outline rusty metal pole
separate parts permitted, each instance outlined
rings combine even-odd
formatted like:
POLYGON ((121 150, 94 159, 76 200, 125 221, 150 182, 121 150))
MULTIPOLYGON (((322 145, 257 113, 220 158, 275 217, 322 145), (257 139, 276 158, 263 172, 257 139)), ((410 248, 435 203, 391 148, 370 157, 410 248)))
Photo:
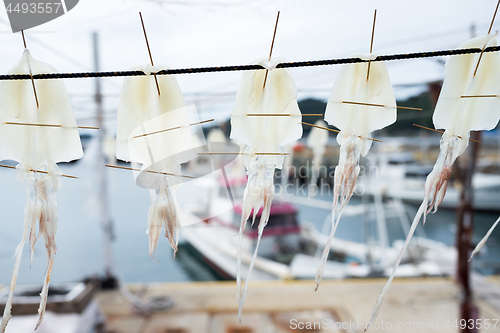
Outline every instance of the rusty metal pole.
MULTIPOLYGON (((473 231, 473 219, 474 209, 473 204, 474 190, 472 184, 472 180, 480 147, 481 132, 472 132, 470 138, 479 141, 477 142, 469 141, 469 146, 467 152, 466 164, 459 168, 460 179, 463 185, 460 195, 460 201, 456 211, 457 221, 456 245, 457 251, 457 264, 456 281, 460 288, 461 293, 460 298, 460 320, 465 320, 468 325, 469 320, 473 320, 472 330, 467 324, 465 330, 458 330, 464 333, 477 332, 475 323, 478 318, 478 310, 474 303, 470 280, 470 263, 468 261, 472 247, 471 243, 473 231)), ((474 38, 476 34, 474 23, 471 27, 471 37, 474 38)), ((461 166, 458 162, 456 166, 461 166)))
MULTIPOLYGON (((463 186, 461 192, 459 205, 456 212, 457 220, 457 224, 456 245, 458 254, 457 263, 457 282, 461 289, 460 302, 460 320, 464 319, 468 323, 470 319, 475 323, 478 318, 478 309, 474 304, 473 295, 470 278, 470 264, 468 261, 472 247, 471 242, 473 227, 473 216, 474 212, 473 205, 473 193, 472 178, 475 170, 476 162, 480 148, 480 143, 476 142, 470 142, 467 152, 467 159, 465 167, 461 168, 461 178, 463 186)), ((478 332, 474 325, 470 329, 468 324, 465 329, 459 331, 464 333, 471 332, 478 332)), ((471 132, 471 138, 480 141, 481 137, 481 132, 471 132)))

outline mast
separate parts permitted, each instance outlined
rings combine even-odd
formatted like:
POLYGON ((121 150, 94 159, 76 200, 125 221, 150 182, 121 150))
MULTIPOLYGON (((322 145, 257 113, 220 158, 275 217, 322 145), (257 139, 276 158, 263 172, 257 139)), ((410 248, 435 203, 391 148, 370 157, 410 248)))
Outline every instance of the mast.
MULTIPOLYGON (((98 193, 99 197, 98 204, 99 217, 100 217, 103 230, 103 239, 105 266, 105 276, 103 281, 110 282, 114 285, 116 278, 114 272, 113 258, 111 244, 113 239, 112 222, 109 215, 108 204, 108 187, 105 167, 106 161, 106 157, 104 153, 104 140, 106 137, 106 128, 104 123, 102 102, 101 85, 101 78, 95 78, 95 92, 96 114, 97 123, 100 130, 98 132, 98 147, 99 151, 96 166, 98 178, 98 193)), ((100 70, 99 57, 99 37, 97 32, 93 32, 92 35, 94 59, 94 71, 97 72, 100 70)))

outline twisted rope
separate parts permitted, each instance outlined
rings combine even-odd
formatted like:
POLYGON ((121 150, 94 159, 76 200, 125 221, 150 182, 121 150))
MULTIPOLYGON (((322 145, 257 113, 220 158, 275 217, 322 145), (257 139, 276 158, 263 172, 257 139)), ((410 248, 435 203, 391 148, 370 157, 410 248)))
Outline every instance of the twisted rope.
MULTIPOLYGON (((469 49, 459 49, 436 51, 412 53, 388 55, 382 55, 371 61, 373 62, 436 57, 441 56, 450 56, 479 53, 483 51, 478 48, 471 48, 469 49)), ((141 71, 114 71, 112 72, 87 72, 65 73, 54 73, 33 75, 33 79, 50 79, 73 78, 117 77, 138 76, 143 76, 148 75, 141 71)), ((235 66, 207 67, 176 69, 163 70, 156 73, 156 75, 185 74, 220 72, 255 70, 267 69, 260 65, 237 65, 235 66)), ((342 58, 336 59, 280 63, 275 68, 290 68, 320 66, 367 62, 368 61, 357 58, 342 58)), ((0 75, 0 80, 24 80, 31 79, 30 74, 12 74, 8 75, 0 75)), ((500 51, 500 46, 493 46, 485 49, 484 52, 495 52, 500 51)))

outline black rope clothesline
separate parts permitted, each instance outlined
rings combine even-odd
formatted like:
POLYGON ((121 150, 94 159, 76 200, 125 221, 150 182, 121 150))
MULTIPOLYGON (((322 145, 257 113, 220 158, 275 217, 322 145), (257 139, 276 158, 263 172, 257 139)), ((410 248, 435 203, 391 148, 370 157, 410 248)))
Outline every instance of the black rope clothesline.
MULTIPOLYGON (((493 52, 500 51, 500 46, 492 46, 483 50, 478 48, 448 50, 412 53, 388 55, 383 55, 379 56, 370 62, 399 60, 410 59, 457 55, 471 54, 485 52, 493 52)), ((146 76, 143 71, 115 71, 113 72, 87 72, 65 73, 57 73, 39 74, 33 75, 32 79, 49 79, 72 78, 107 77, 146 76)), ((191 68, 163 70, 155 73, 157 75, 184 74, 238 71, 267 69, 260 65, 255 64, 253 65, 241 65, 231 66, 191 68)), ((275 68, 290 68, 320 66, 367 62, 369 61, 358 58, 341 58, 337 59, 280 63, 275 68)), ((30 74, 13 74, 9 75, 0 75, 0 80, 20 80, 31 79, 30 74)))

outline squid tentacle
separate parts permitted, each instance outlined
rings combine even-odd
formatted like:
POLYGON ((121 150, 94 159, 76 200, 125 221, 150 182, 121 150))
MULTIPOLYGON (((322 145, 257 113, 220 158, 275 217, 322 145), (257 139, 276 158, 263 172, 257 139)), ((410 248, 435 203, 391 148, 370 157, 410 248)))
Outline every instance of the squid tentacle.
POLYGON ((343 211, 341 210, 338 214, 338 216, 335 220, 335 216, 332 212, 332 230, 322 253, 321 262, 320 267, 319 265, 315 276, 316 285, 315 290, 316 292, 322 280, 324 270, 327 260, 331 245, 337 228, 340 220, 341 215, 343 211))
POLYGON ((244 194, 242 214, 238 241, 237 268, 237 299, 239 303, 238 315, 240 322, 243 307, 247 292, 249 280, 254 266, 263 232, 263 231, 269 220, 271 206, 274 194, 274 175, 275 161, 273 157, 261 156, 257 156, 253 155, 250 160, 250 164, 248 170, 249 179, 244 194), (261 206, 263 207, 258 227, 258 237, 256 246, 249 268, 244 287, 242 286, 241 271, 241 258, 243 235, 246 227, 246 223, 253 211, 253 219, 252 226, 255 221, 258 212, 261 206))
POLYGON ((47 256, 47 267, 42 290, 40 294, 42 300, 38 309, 39 319, 35 328, 36 330, 40 325, 44 316, 47 301, 49 285, 54 261, 54 256, 57 250, 55 239, 58 218, 57 205, 54 193, 48 177, 46 177, 41 180, 37 180, 38 193, 42 196, 41 201, 41 205, 42 207, 39 218, 40 223, 39 228, 39 234, 43 236, 45 244, 47 256))
MULTIPOLYGON (((34 250, 36 242, 41 235, 44 239, 47 256, 47 266, 42 290, 40 294, 41 300, 38 311, 39 317, 35 330, 39 327, 44 317, 54 259, 57 249, 55 239, 58 218, 57 205, 55 194, 56 187, 54 187, 51 179, 54 175, 33 174, 29 168, 20 164, 17 169, 22 171, 27 182, 28 192, 28 199, 25 211, 24 229, 23 236, 21 241, 16 249, 15 257, 16 259, 9 289, 9 295, 0 327, 0 332, 4 332, 7 324, 11 317, 11 311, 14 292, 22 256, 22 250, 29 236, 30 258, 32 261, 34 254, 34 250), (36 235, 36 226, 37 222, 39 231, 38 235, 36 235)), ((60 173, 59 169, 55 167, 55 171, 60 173)))
POLYGON ((458 156, 459 137, 445 133, 441 139, 440 148, 440 153, 437 161, 432 171, 427 177, 424 189, 424 199, 417 212, 412 223, 411 228, 399 255, 395 263, 391 274, 387 282, 378 298, 375 306, 371 314, 371 318, 369 323, 365 329, 365 331, 370 327, 376 319, 380 311, 382 304, 395 276, 398 267, 416 229, 421 219, 424 226, 426 221, 426 216, 434 207, 434 213, 438 208, 444 198, 451 173, 452 165, 458 156))
POLYGON ((371 327, 373 323, 377 318, 386 295, 387 294, 395 276, 395 274, 405 251, 408 246, 422 215, 424 215, 425 220, 426 202, 424 201, 420 206, 411 226, 409 233, 406 239, 402 249, 396 261, 396 263, 388 280, 381 293, 378 297, 376 304, 373 310, 372 310, 370 322, 369 322, 364 331, 371 327))
POLYGON ((6 327, 9 321, 12 317, 11 312, 13 300, 14 292, 21 262, 23 249, 29 234, 30 228, 34 220, 36 221, 31 213, 33 210, 31 206, 34 204, 30 201, 30 197, 28 197, 28 202, 25 211, 24 223, 23 234, 22 238, 20 242, 17 246, 14 254, 15 262, 10 284, 9 289, 9 295, 5 306, 4 311, 0 325, 0 332, 5 332, 6 327))
POLYGON ((321 261, 315 274, 316 285, 315 292, 321 282, 331 245, 343 211, 352 195, 354 191, 358 174, 359 174, 360 142, 356 142, 352 136, 343 134, 340 140, 340 152, 339 163, 335 170, 334 179, 334 188, 332 214, 332 229, 322 254, 321 261))
POLYGON ((151 257, 156 261, 154 258, 161 231, 164 226, 165 229, 165 236, 168 240, 170 245, 174 251, 173 256, 175 257, 177 250, 179 217, 178 217, 176 204, 167 181, 166 177, 157 183, 157 189, 151 191, 151 205, 149 209, 148 216, 149 251, 151 257))
POLYGON ((476 246, 470 256, 469 261, 471 261, 475 254, 479 252, 486 242, 493 231, 500 222, 500 217, 499 217, 488 231, 486 234, 476 246))

